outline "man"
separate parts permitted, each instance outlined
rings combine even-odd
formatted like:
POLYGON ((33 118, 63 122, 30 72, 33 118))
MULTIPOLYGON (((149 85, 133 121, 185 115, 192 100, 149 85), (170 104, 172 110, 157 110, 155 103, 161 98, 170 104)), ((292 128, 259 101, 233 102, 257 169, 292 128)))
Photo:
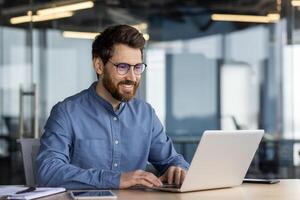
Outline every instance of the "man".
POLYGON ((68 98, 54 106, 45 127, 45 131, 41 139, 41 147, 37 159, 37 181, 40 186, 60 186, 72 189, 128 188, 137 185, 142 185, 147 187, 160 186, 165 182, 178 184, 182 183, 189 165, 175 150, 170 139, 166 135, 162 125, 151 106, 144 101, 133 98, 139 85, 142 73, 146 66, 142 61, 145 41, 142 35, 135 28, 125 25, 108 27, 102 34, 97 36, 92 46, 93 63, 98 79, 90 88, 68 98), (144 171, 148 161, 162 174, 159 178, 149 172, 144 171))

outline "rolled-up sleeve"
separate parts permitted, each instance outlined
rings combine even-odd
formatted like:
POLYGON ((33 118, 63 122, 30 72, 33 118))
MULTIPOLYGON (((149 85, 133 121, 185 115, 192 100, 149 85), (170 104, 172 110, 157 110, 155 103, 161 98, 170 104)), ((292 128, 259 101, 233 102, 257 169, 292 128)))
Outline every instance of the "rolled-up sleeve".
POLYGON ((156 169, 162 174, 163 173, 171 166, 178 166, 182 168, 187 170, 189 167, 189 165, 185 160, 182 155, 177 153, 170 138, 166 135, 164 128, 157 116, 153 108, 152 110, 152 138, 151 145, 150 149, 149 162, 153 164, 156 169))
POLYGON ((70 155, 72 151, 72 140, 73 142, 72 128, 69 122, 62 103, 58 103, 52 110, 49 118, 45 126, 44 134, 41 139, 41 146, 36 160, 37 176, 37 182, 39 186, 60 187, 64 187, 68 189, 95 189, 118 188, 119 186, 121 173, 117 171, 113 171, 94 168, 87 169, 83 169, 77 166, 70 164, 70 155))

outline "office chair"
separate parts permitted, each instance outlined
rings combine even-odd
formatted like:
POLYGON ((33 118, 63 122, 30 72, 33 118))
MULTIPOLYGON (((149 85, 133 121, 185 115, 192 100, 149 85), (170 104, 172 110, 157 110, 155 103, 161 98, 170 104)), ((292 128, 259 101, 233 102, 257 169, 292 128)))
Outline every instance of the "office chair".
POLYGON ((39 139, 27 138, 25 138, 17 140, 20 142, 21 146, 22 155, 24 168, 26 183, 27 186, 35 186, 36 184, 36 171, 35 160, 39 150, 40 145, 40 141, 39 139))

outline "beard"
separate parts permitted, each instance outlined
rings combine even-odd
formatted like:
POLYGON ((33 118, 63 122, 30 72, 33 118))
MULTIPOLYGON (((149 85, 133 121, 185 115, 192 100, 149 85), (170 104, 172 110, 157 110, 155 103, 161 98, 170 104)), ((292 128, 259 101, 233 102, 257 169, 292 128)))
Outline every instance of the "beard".
POLYGON ((102 81, 103 85, 108 92, 110 93, 113 98, 119 101, 123 102, 127 102, 133 98, 134 97, 139 86, 140 81, 136 82, 129 80, 126 79, 118 82, 119 83, 114 83, 108 72, 105 69, 103 74, 102 81), (131 84, 133 87, 133 89, 129 92, 121 92, 120 88, 118 87, 122 85, 122 84, 130 86, 131 84))

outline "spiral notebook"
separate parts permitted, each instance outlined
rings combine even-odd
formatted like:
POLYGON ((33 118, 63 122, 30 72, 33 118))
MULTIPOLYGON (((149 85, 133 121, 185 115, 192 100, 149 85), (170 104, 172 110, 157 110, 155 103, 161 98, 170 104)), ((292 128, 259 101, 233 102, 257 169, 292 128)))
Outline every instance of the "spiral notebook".
POLYGON ((33 190, 29 192, 27 192, 25 190, 29 187, 17 186, 3 186, 5 187, 0 187, 0 198, 13 199, 27 200, 34 199, 38 198, 55 194, 63 192, 67 189, 64 188, 44 187, 38 187, 33 190), (21 191, 25 191, 25 192, 24 192, 17 194, 17 193, 21 191))

